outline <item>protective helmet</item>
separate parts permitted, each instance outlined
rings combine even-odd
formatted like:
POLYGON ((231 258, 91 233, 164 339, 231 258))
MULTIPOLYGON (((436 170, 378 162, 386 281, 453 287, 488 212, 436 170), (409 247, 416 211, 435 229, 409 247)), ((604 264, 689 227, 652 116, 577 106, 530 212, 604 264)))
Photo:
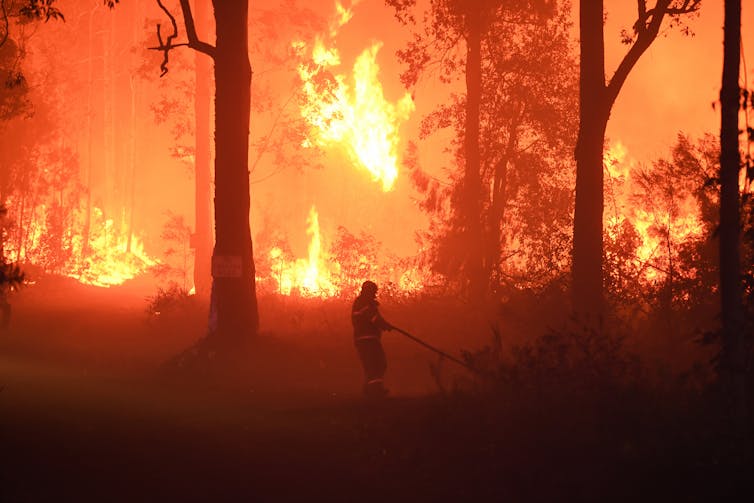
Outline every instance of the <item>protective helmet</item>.
POLYGON ((367 280, 362 284, 361 288, 361 292, 362 294, 366 294, 375 295, 377 292, 378 288, 377 284, 371 281, 367 280))

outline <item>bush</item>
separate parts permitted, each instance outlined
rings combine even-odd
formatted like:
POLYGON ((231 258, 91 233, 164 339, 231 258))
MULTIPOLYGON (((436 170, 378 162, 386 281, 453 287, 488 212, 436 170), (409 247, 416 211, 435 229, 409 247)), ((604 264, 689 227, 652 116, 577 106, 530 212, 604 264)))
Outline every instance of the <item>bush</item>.
POLYGON ((169 316, 184 315, 196 311, 198 306, 195 296, 189 294, 187 290, 178 286, 177 284, 172 284, 166 288, 160 287, 154 296, 147 297, 147 303, 146 312, 150 320, 153 320, 169 316))

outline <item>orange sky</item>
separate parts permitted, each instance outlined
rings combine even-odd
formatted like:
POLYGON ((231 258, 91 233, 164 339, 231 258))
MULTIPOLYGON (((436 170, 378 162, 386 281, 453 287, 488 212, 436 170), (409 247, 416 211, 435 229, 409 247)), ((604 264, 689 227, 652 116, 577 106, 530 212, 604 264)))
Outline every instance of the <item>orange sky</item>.
MULTIPOLYGON (((677 29, 660 36, 640 60, 623 89, 615 105, 608 127, 608 137, 621 140, 640 161, 647 161, 667 154, 669 144, 673 142, 678 130, 696 136, 709 132, 717 133, 719 129, 719 111, 713 110, 712 104, 718 97, 722 70, 723 0, 703 0, 700 16, 689 23, 694 33, 693 37, 683 36, 677 29)), ((618 37, 620 28, 631 24, 623 21, 635 13, 635 2, 623 0, 607 0, 608 21, 605 38, 612 63, 609 68, 615 69, 617 57, 625 52, 625 47, 620 45, 618 37)), ((754 9, 747 9, 748 2, 744 2, 742 26, 745 55, 754 58, 754 9)), ((751 59, 748 66, 750 82, 754 77, 754 59, 751 59)))

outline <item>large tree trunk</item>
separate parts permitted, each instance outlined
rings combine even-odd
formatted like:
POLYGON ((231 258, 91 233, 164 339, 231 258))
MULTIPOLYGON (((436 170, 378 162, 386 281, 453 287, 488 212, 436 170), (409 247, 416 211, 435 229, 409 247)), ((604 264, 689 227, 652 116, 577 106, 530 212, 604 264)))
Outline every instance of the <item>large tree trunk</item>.
POLYGON ((467 34, 466 86, 467 90, 465 128, 465 166, 463 188, 463 196, 461 202, 462 225, 466 235, 467 242, 466 259, 464 265, 469 287, 469 295, 472 300, 481 300, 486 293, 489 282, 484 273, 484 253, 481 211, 481 197, 482 193, 480 167, 480 149, 479 145, 481 89, 481 48, 482 16, 478 9, 469 9, 466 14, 467 34))
MULTIPOLYGON (((212 236, 210 202, 211 198, 211 160, 210 127, 211 85, 211 57, 198 51, 195 54, 195 73, 196 83, 194 108, 195 118, 195 228, 193 244, 195 253, 193 277, 196 293, 203 296, 209 295, 211 284, 211 265, 212 236)), ((199 38, 208 41, 210 17, 209 4, 206 0, 195 1, 195 16, 199 38)))
POLYGON ((602 0, 581 0, 580 7, 580 121, 575 157, 577 163, 573 255, 573 282, 572 291, 574 312, 584 319, 596 320, 603 312, 603 259, 602 255, 603 239, 603 144, 610 107, 605 95, 605 80, 602 0))
POLYGON ((216 240, 213 256, 213 307, 217 325, 213 336, 220 345, 230 350, 246 343, 258 332, 258 317, 252 244, 249 221, 250 199, 248 161, 251 73, 247 44, 248 1, 234 0, 213 0, 217 36, 215 60, 216 106, 215 125, 216 157, 215 164, 215 224, 216 240))
POLYGON ((720 283, 723 336, 722 368, 733 402, 733 413, 737 422, 744 423, 746 416, 746 391, 744 341, 744 318, 742 300, 739 245, 740 241, 739 179, 740 167, 738 114, 739 110, 739 85, 741 0, 725 0, 725 7, 723 75, 720 96, 721 105, 720 212, 719 242, 720 258, 720 283))

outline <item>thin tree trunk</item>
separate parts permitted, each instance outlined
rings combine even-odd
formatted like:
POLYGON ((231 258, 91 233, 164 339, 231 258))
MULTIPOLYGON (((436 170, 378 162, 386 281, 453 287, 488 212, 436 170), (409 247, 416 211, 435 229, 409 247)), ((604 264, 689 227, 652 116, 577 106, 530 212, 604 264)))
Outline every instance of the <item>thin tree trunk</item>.
MULTIPOLYGON (((603 180, 603 149, 607 124, 613 104, 632 69, 657 37, 664 18, 668 13, 672 0, 657 0, 653 8, 642 13, 641 19, 637 22, 638 32, 635 40, 618 66, 609 84, 605 83, 603 0, 580 0, 580 123, 575 155, 577 165, 574 225, 572 302, 574 311, 587 325, 596 326, 604 313, 603 280, 603 217, 604 203, 603 180)), ((677 15, 694 12, 699 7, 696 2, 678 8, 677 15)), ((640 11, 647 9, 646 2, 639 2, 640 11)))
POLYGON ((491 199, 487 229, 487 244, 486 273, 491 280, 495 279, 495 286, 500 285, 499 276, 504 239, 503 227, 508 199, 508 174, 509 166, 513 159, 518 141, 518 129, 520 122, 521 108, 520 104, 516 109, 508 129, 508 139, 503 156, 494 168, 491 199))
MULTIPOLYGON (((111 68, 114 64, 112 52, 112 44, 108 37, 112 32, 112 25, 107 34, 102 37, 103 56, 102 63, 103 78, 102 111, 102 129, 103 141, 102 164, 103 174, 102 221, 105 222, 114 214, 113 222, 116 222, 117 214, 113 207, 113 198, 112 181, 115 177, 114 168, 114 103, 111 89, 113 85, 113 72, 111 68)), ((105 243, 110 243, 109 233, 113 230, 106 227, 102 230, 105 234, 105 243)))
POLYGON ((129 76, 130 102, 129 117, 130 115, 129 134, 128 163, 127 177, 128 203, 127 208, 128 214, 126 252, 130 253, 132 249, 132 244, 134 221, 135 206, 136 162, 136 106, 137 93, 135 76, 129 76))
MULTIPOLYGON (((210 203, 211 199, 211 152, 210 129, 211 85, 211 60, 207 55, 196 51, 195 56, 195 76, 196 80, 195 99, 195 228, 193 244, 195 252, 193 277, 196 293, 205 296, 209 294, 211 285, 211 270, 212 236, 210 203)), ((203 40, 209 39, 209 31, 210 16, 208 0, 196 0, 195 8, 198 35, 203 40)))
POLYGON ((93 73, 93 28, 94 8, 89 12, 88 29, 87 79, 86 125, 87 143, 87 177, 86 200, 86 210, 82 241, 81 258, 82 261, 88 257, 89 253, 92 209, 91 204, 92 200, 93 174, 94 167, 93 156, 92 113, 93 73))
POLYGON ((466 15, 467 33, 466 84, 467 91, 465 129, 465 166, 463 188, 464 192, 461 204, 462 224, 466 233, 467 245, 465 267, 469 285, 469 295, 472 300, 481 300, 487 292, 489 280, 484 273, 484 253, 481 211, 481 199, 482 193, 480 167, 480 149, 479 145, 480 125, 481 79, 482 70, 481 63, 481 45, 482 23, 481 13, 473 8, 468 10, 466 15))
POLYGON ((247 30, 248 2, 233 0, 213 0, 217 37, 215 57, 216 109, 215 130, 216 148, 215 171, 215 210, 216 242, 213 255, 213 303, 217 322, 215 335, 221 346, 229 349, 246 343, 257 334, 259 320, 255 287, 255 271, 249 221, 250 199, 248 155, 250 108, 251 67, 248 56, 248 35, 247 30))
POLYGON ((719 231, 721 311, 723 332, 722 369, 731 395, 734 419, 740 428, 744 427, 747 415, 744 343, 744 316, 743 312, 740 263, 740 217, 739 184, 740 163, 739 144, 739 125, 738 121, 740 88, 739 81, 741 19, 741 0, 725 0, 725 7, 723 75, 720 96, 721 105, 720 210, 720 224, 719 231))
POLYGON ((20 263, 21 257, 21 251, 23 243, 24 230, 23 221, 25 209, 26 198, 25 194, 22 193, 20 197, 20 203, 18 206, 17 231, 16 234, 16 256, 15 261, 20 263))

